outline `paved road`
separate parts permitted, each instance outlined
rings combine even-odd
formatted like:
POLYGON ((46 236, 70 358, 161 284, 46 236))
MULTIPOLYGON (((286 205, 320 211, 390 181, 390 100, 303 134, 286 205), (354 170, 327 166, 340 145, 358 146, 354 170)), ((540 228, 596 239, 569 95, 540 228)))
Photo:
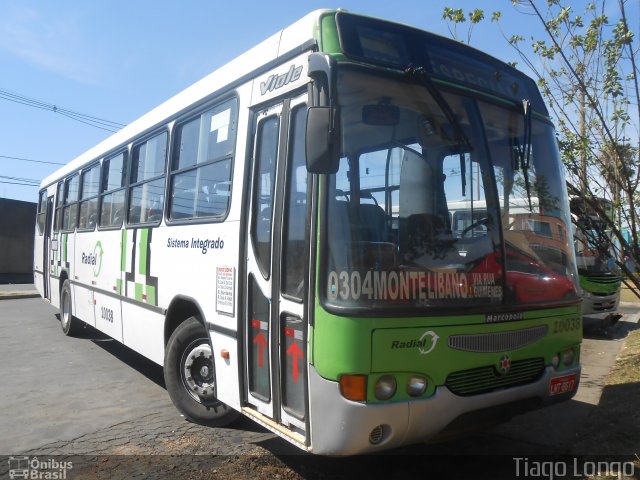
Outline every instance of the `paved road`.
POLYGON ((0 435, 0 454, 47 453, 77 454, 100 453, 175 453, 175 442, 189 443, 189 436, 199 434, 215 440, 206 445, 210 452, 241 453, 255 448, 253 443, 274 437, 247 421, 243 425, 244 429, 209 429, 186 422, 173 406, 164 387, 161 367, 92 329, 88 329, 85 338, 70 338, 63 335, 54 309, 42 299, 0 300, 0 377, 3 385, 0 391, 0 431, 11 435, 0 435))
MULTIPOLYGON (((297 452, 285 442, 246 419, 233 428, 206 428, 186 422, 174 408, 164 388, 161 368, 114 341, 89 328, 84 338, 68 338, 62 334, 55 310, 40 299, 0 300, 0 372, 3 384, 0 390, 0 433, 0 455, 32 454, 189 454, 269 456, 297 452)), ((439 445, 410 447, 400 452, 409 454, 440 453, 502 453, 506 454, 565 453, 586 417, 596 412, 602 383, 621 346, 622 339, 629 329, 638 327, 639 309, 628 307, 621 321, 608 331, 594 331, 584 340, 582 358, 584 368, 581 388, 573 401, 514 418, 511 422, 466 439, 439 445)))

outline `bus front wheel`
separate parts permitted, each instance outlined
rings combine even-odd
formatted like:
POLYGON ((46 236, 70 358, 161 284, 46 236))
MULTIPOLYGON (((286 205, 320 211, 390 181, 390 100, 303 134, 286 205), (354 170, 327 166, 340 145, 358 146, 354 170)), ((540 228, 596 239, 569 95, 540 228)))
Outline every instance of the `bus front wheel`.
POLYGON ((64 282, 60 292, 60 313, 59 311, 61 326, 64 334, 68 336, 76 336, 79 334, 82 327, 82 321, 73 316, 72 301, 70 283, 68 279, 64 281, 64 282))
POLYGON ((167 390, 174 404, 187 418, 195 423, 212 426, 224 426, 229 424, 239 417, 239 413, 217 399, 213 353, 206 331, 197 318, 191 317, 179 325, 170 337, 166 348, 164 366, 164 376, 167 390))

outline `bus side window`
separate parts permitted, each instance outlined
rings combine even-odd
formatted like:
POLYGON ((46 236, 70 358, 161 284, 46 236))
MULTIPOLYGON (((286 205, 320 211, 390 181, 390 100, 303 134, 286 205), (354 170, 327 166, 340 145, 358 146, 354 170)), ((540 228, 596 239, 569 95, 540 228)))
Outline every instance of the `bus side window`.
POLYGON ((122 152, 103 161, 102 170, 100 194, 99 228, 119 228, 122 224, 124 216, 124 202, 125 192, 124 188, 126 179, 126 166, 127 156, 126 152, 122 152))
POLYGON ((79 177, 78 172, 64 182, 64 204, 62 218, 62 230, 69 232, 75 230, 77 225, 78 209, 79 177))
POLYGON ((55 211, 54 226, 54 231, 55 233, 59 232, 62 226, 62 207, 64 203, 63 193, 64 191, 64 184, 62 181, 57 184, 56 201, 55 211))
POLYGON ((229 205, 232 168, 237 122, 237 100, 233 99, 225 102, 177 127, 173 147, 173 158, 171 168, 169 218, 173 220, 184 220, 194 218, 220 218, 226 215, 229 205))
POLYGON ((81 177, 81 193, 80 200, 78 230, 90 231, 95 228, 97 221, 98 195, 99 187, 100 165, 96 164, 87 169, 83 170, 81 177))
POLYGON ((164 192, 165 188, 164 177, 167 154, 167 142, 168 136, 167 132, 162 132, 141 144, 134 146, 132 154, 128 218, 128 224, 138 224, 157 223, 161 222, 164 202, 164 192))
POLYGON ((39 197, 37 213, 37 220, 38 234, 43 235, 45 228, 46 217, 47 203, 47 192, 48 191, 44 190, 39 192, 39 197))

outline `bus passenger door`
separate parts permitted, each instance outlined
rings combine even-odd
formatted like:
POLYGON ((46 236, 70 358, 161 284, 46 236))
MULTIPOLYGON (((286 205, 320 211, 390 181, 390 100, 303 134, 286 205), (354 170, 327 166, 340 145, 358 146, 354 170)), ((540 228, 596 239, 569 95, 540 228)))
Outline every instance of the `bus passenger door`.
POLYGON ((306 96, 284 102, 258 113, 255 118, 254 155, 247 243, 247 277, 245 282, 246 304, 244 332, 246 370, 245 374, 246 396, 249 407, 288 429, 294 439, 304 443, 305 436, 307 377, 307 331, 305 313, 305 277, 308 273, 308 239, 305 235, 307 212, 306 164, 304 154, 304 132, 306 120, 306 96))
POLYGON ((45 221, 43 244, 43 292, 44 298, 51 300, 51 296, 50 289, 51 289, 50 280, 51 264, 52 252, 51 235, 53 223, 53 204, 54 200, 52 195, 47 198, 45 221))

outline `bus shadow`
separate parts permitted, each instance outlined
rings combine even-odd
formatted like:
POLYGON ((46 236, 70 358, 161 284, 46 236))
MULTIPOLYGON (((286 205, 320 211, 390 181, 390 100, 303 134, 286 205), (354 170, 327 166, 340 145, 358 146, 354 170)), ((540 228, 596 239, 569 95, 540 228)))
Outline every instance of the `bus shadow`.
POLYGON ((640 328, 640 324, 636 322, 633 318, 629 318, 624 314, 622 318, 614 323, 610 323, 601 319, 587 316, 583 317, 583 336, 586 339, 601 340, 619 340, 625 338, 630 332, 640 328))
POLYGON ((454 450, 447 453, 446 448, 431 453, 428 446, 420 444, 382 452, 372 455, 361 455, 346 457, 329 457, 305 453, 281 439, 275 438, 258 443, 262 447, 269 451, 274 457, 272 463, 274 467, 283 466, 292 470, 301 478, 316 480, 338 479, 351 480, 361 478, 365 475, 369 478, 402 479, 411 478, 468 479, 479 480, 501 478, 512 478, 513 474, 512 457, 503 456, 468 454, 454 450))
MULTIPOLYGON (((102 349, 146 377, 159 386, 166 389, 163 373, 163 368, 155 363, 114 339, 96 329, 90 325, 84 323, 84 326, 74 338, 85 340, 89 340, 102 349)), ((60 322, 60 316, 58 312, 55 316, 60 322)))
MULTIPOLYGON (((155 363, 121 343, 86 323, 75 338, 90 341, 100 348, 150 380, 162 388, 166 390, 166 385, 164 380, 163 367, 155 363)), ((234 430, 261 433, 270 433, 269 431, 245 416, 242 416, 225 428, 234 430)), ((55 317, 60 321, 60 315, 56 312, 55 317)), ((215 429, 215 427, 209 427, 208 428, 215 429)), ((190 422, 190 420, 186 419, 184 420, 190 422)))
POLYGON ((627 375, 616 379, 619 383, 605 386, 598 405, 576 433, 576 441, 571 447, 571 455, 606 455, 626 457, 626 461, 637 461, 637 453, 640 449, 640 417, 637 413, 637 400, 640 396, 640 382, 636 381, 638 377, 637 372, 640 365, 640 360, 636 357, 625 359, 627 375))

